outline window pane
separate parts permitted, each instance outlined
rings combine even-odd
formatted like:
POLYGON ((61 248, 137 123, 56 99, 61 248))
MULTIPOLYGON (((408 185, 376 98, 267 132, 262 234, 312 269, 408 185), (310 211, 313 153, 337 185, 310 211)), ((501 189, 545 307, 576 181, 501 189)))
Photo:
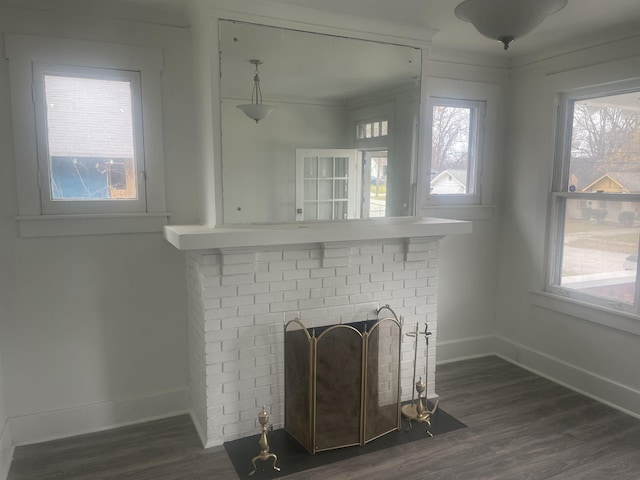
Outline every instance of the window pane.
POLYGON ((348 177, 348 157, 335 157, 335 177, 348 177))
POLYGON ((365 138, 365 129, 364 125, 360 124, 361 125, 357 125, 357 132, 356 137, 357 139, 361 139, 365 138))
POLYGON ((319 178, 329 178, 333 177, 333 157, 321 157, 319 160, 319 178))
POLYGON ((333 202, 323 202, 318 204, 318 215, 317 220, 332 220, 333 208, 333 202))
POLYGON ((336 220, 347 219, 348 217, 348 202, 346 201, 339 201, 334 203, 334 219, 336 220))
POLYGON ((335 199, 348 199, 348 192, 347 181, 345 180, 336 180, 335 183, 335 199))
POLYGON ((51 200, 106 200, 117 199, 136 200, 138 195, 134 141, 131 86, 129 81, 49 75, 44 76, 46 108, 48 150, 51 175, 51 200))
POLYGON ((639 92, 635 92, 577 101, 573 103, 573 109, 569 175, 567 185, 568 191, 585 192, 640 193, 640 104, 638 100, 639 92))
POLYGON ((388 120, 387 122, 386 120, 381 122, 381 136, 385 136, 388 135, 388 120))
POLYGON ((473 194, 473 185, 469 185, 469 170, 472 166, 472 160, 471 156, 473 149, 472 140, 472 108, 441 105, 434 105, 432 112, 432 165, 430 185, 431 194, 437 195, 446 194, 473 194))
POLYGON ((318 161, 317 157, 304 157, 304 178, 317 178, 318 174, 317 175, 318 169, 318 161))
POLYGON ((333 180, 320 180, 318 190, 318 200, 331 200, 333 197, 333 180))
POLYGON ((317 213, 316 211, 317 207, 317 203, 315 202, 306 202, 304 203, 303 212, 303 217, 305 221, 310 220, 317 220, 317 213))
POLYGON ((317 200, 317 180, 304 180, 304 193, 303 197, 305 201, 313 201, 317 200))
POLYGON ((373 137, 379 137, 380 135, 380 124, 379 122, 375 122, 373 125, 373 137))
POLYGON ((634 303, 640 232, 639 203, 633 202, 586 200, 568 199, 566 203, 562 257, 561 286, 582 293, 618 302, 634 303))
POLYGON ((371 138, 372 136, 372 125, 371 123, 367 123, 365 126, 365 138, 371 138))

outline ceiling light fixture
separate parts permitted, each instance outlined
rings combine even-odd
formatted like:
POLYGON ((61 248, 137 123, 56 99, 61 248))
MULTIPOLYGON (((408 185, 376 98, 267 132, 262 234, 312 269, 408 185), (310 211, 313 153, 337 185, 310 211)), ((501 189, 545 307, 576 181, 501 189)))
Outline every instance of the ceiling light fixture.
POLYGON ((258 59, 253 59, 249 61, 255 66, 254 82, 250 104, 244 104, 236 106, 244 112, 246 116, 252 119, 257 123, 271 114, 276 108, 275 106, 265 105, 262 102, 262 94, 260 86, 260 81, 258 68, 263 62, 258 59))
POLYGON ((569 0, 465 0, 457 6, 454 13, 459 19, 471 23, 483 35, 489 38, 499 40, 504 46, 504 50, 508 49, 510 44, 517 38, 524 36, 532 31, 548 16, 564 8, 569 0))

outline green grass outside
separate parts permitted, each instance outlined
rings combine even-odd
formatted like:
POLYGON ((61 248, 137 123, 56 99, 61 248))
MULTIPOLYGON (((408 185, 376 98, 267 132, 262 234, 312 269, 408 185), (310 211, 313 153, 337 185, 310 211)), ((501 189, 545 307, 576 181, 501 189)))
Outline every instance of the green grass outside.
POLYGON ((370 192, 371 194, 380 195, 386 195, 386 185, 371 185, 370 188, 370 192))

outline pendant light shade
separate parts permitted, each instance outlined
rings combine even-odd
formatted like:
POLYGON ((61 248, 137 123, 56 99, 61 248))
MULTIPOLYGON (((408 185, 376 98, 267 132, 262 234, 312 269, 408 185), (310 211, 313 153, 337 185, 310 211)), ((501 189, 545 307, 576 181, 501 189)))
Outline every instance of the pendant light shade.
POLYGON ((454 13, 459 19, 471 23, 482 35, 501 42, 506 50, 513 41, 531 32, 548 16, 564 8, 569 0, 465 0, 457 6, 454 13))
POLYGON ((262 95, 260 85, 260 80, 258 68, 263 62, 258 59, 253 59, 249 62, 255 65, 254 84, 250 104, 244 104, 236 106, 245 113, 245 115, 253 120, 257 123, 271 114, 277 107, 274 106, 262 104, 262 95))

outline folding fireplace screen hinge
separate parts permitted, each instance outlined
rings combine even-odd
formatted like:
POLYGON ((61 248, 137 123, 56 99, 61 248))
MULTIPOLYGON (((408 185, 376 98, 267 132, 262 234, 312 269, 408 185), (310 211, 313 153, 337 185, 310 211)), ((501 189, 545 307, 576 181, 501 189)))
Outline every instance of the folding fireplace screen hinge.
POLYGON ((307 329, 297 318, 285 324, 285 430, 290 434, 311 454, 322 451, 356 445, 361 445, 400 428, 401 424, 401 385, 400 378, 401 344, 401 323, 394 317, 307 329))

